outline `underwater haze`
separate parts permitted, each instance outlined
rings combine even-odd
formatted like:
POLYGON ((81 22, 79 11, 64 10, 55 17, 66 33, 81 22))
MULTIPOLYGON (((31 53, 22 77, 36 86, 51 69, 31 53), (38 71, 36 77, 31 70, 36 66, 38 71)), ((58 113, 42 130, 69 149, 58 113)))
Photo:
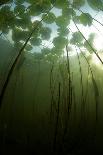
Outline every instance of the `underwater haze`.
POLYGON ((103 0, 4 0, 0 0, 0 155, 11 154, 15 154, 39 155, 43 154, 48 155, 73 155, 98 154, 103 154, 103 0))

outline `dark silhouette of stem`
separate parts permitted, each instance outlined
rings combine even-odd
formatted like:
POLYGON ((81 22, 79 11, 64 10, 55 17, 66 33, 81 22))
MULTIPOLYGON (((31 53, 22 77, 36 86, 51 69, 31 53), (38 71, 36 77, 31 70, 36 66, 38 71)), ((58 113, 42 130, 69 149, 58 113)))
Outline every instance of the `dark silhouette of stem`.
MULTIPOLYGON (((103 24, 99 21, 91 16, 89 17, 98 23, 102 26, 103 26, 103 24)), ((88 15, 82 11, 83 10, 77 9, 86 16, 88 15)))
POLYGON ((98 58, 103 65, 103 61, 98 54, 94 49, 89 42, 82 33, 78 27, 74 20, 73 21, 76 27, 82 36, 88 44, 92 50, 98 58))
POLYGON ((57 114, 56 123, 54 137, 53 148, 54 152, 56 148, 56 143, 58 130, 58 125, 59 119, 59 115, 60 101, 60 83, 59 81, 58 92, 58 99, 57 110, 57 114))
POLYGON ((21 55, 24 50, 32 35, 37 29, 40 24, 48 14, 54 6, 54 4, 48 11, 45 16, 41 19, 42 20, 38 22, 38 24, 34 27, 29 36, 25 42, 23 46, 18 53, 18 54, 15 59, 9 71, 3 86, 0 96, 0 107, 1 105, 5 91, 7 87, 8 83, 13 72, 17 63, 18 62, 21 55))

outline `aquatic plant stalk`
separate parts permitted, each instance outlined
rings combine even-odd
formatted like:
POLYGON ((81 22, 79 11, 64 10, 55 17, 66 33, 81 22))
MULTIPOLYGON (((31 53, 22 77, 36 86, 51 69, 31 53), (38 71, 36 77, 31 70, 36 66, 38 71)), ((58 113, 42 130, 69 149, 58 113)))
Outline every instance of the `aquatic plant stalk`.
MULTIPOLYGON (((103 24, 99 21, 91 16, 89 17, 91 18, 98 23, 103 27, 103 24)), ((82 11, 83 10, 77 9, 86 16, 88 15, 82 11)))
POLYGON ((82 100, 82 104, 85 104, 83 103, 84 101, 84 95, 83 82, 82 71, 81 64, 79 56, 77 49, 76 47, 76 51, 79 64, 80 76, 81 85, 81 89, 82 93, 81 91, 82 100))
MULTIPOLYGON (((98 119, 98 107, 99 101, 98 103, 99 92, 96 81, 95 80, 93 72, 89 62, 84 54, 79 46, 78 47, 81 52, 81 53, 86 61, 90 70, 92 78, 92 81, 94 89, 95 96, 96 108, 96 123, 98 119)), ((75 40, 77 43, 78 45, 78 41, 76 38, 75 40)), ((72 33, 73 34, 72 30, 69 28, 69 29, 72 33)))
POLYGON ((58 97, 57 110, 57 115, 56 120, 55 131, 54 136, 53 149, 54 151, 56 148, 56 143, 58 130, 59 117, 60 103, 60 94, 61 96, 60 89, 60 83, 59 81, 58 92, 58 97))
POLYGON ((82 33, 79 29, 77 25, 73 19, 73 21, 76 27, 82 36, 88 44, 92 50, 98 58, 103 65, 103 61, 98 54, 94 49, 89 42, 82 33))
POLYGON ((18 62, 22 53, 24 50, 32 35, 37 29, 40 24, 52 9, 53 9, 54 5, 47 11, 47 12, 45 16, 40 20, 36 26, 34 26, 34 27, 30 34, 29 35, 29 36, 25 42, 23 46, 18 53, 9 71, 8 70, 8 74, 4 83, 0 96, 0 107, 1 105, 5 91, 6 89, 11 76, 16 66, 16 65, 18 62))

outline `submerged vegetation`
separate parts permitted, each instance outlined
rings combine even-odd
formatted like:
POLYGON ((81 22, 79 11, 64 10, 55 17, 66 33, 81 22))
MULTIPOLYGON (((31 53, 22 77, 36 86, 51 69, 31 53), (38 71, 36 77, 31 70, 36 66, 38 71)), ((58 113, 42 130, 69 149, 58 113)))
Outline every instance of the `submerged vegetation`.
POLYGON ((102 106, 103 94, 102 82, 103 74, 103 43, 102 39, 103 35, 103 24, 102 20, 103 8, 103 0, 0 0, 0 153, 4 154, 9 152, 15 154, 14 148, 17 153, 38 154, 61 154, 65 155, 70 154, 76 155, 79 154, 96 153, 98 154, 103 153, 102 144, 103 133, 102 132, 103 127, 102 123, 103 117, 103 104, 102 106))

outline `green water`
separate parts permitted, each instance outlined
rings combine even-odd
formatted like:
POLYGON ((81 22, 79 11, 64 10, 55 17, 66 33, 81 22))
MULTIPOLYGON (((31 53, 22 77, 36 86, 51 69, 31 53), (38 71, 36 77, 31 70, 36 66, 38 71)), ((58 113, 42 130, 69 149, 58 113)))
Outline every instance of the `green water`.
POLYGON ((35 8, 33 5, 33 1, 28 0, 24 1, 15 0, 3 5, 4 2, 1 2, 0 13, 0 20, 2 19, 0 26, 0 107, 0 151, 1 155, 8 154, 48 154, 73 155, 90 154, 94 153, 99 154, 103 153, 102 145, 103 145, 103 92, 103 66, 102 62, 103 58, 103 49, 101 36, 103 32, 102 19, 102 8, 100 7, 103 2, 101 1, 93 3, 93 1, 80 0, 80 2, 75 0, 73 2, 74 7, 70 7, 72 2, 65 0, 64 3, 58 0, 57 2, 49 1, 35 1, 35 8), (91 17, 86 18, 82 12, 81 16, 78 9, 81 9, 84 13, 86 10, 91 17), (33 26, 41 19, 41 21, 35 31, 33 26), (92 22, 93 18, 100 21, 100 23, 92 22), (51 12, 47 12, 50 7, 54 7, 51 12), (45 12, 47 15, 44 19, 45 12), (94 30, 93 23, 96 28, 94 30), (74 24, 72 23, 75 17, 74 24), (32 30, 35 32, 31 34, 32 30), (18 57, 17 61, 14 60, 18 57), (18 56, 21 51, 21 54, 18 56))
POLYGON ((7 87, 3 100, 0 111, 0 125, 1 141, 2 151, 5 152, 5 147, 9 152, 14 152, 13 146, 18 152, 21 150, 25 152, 28 151, 34 152, 38 154, 42 151, 48 153, 53 151, 55 135, 58 104, 58 84, 60 81, 60 89, 59 114, 56 139, 55 143, 56 151, 60 149, 65 152, 70 150, 72 152, 81 152, 86 149, 91 151, 95 150, 94 147, 99 146, 101 150, 102 144, 102 97, 102 74, 100 69, 94 68, 95 78, 98 86, 99 92, 99 98, 97 95, 97 100, 98 108, 96 112, 96 103, 95 98, 96 98, 93 85, 91 76, 90 75, 90 70, 88 76, 88 67, 82 56, 81 60, 83 79, 83 97, 85 98, 85 102, 81 101, 81 85, 78 62, 76 55, 71 59, 72 81, 72 104, 70 109, 70 113, 68 116, 68 103, 67 99, 68 85, 67 70, 65 65, 66 63, 66 58, 64 61, 62 60, 58 63, 53 64, 53 70, 52 77, 53 75, 52 85, 54 93, 51 93, 50 80, 52 64, 44 60, 36 59, 33 54, 27 53, 20 61, 14 71, 7 87), (67 130, 65 134, 65 127, 67 127, 67 130), (54 99, 54 103, 52 100, 52 95, 54 99), (51 104, 52 106, 52 112, 51 109, 51 104), (98 120, 95 118, 98 117, 98 120))

